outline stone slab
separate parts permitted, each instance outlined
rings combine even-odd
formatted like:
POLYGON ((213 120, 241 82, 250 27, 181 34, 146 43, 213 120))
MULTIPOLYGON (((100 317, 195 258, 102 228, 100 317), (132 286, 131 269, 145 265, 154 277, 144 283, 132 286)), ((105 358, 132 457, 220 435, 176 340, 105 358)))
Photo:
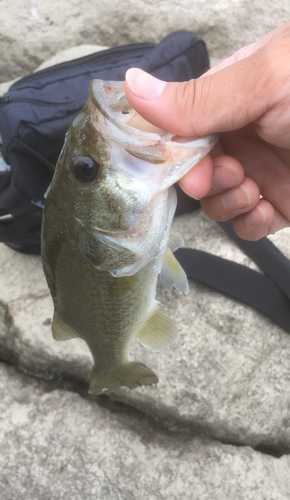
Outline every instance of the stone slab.
POLYGON ((0 363, 0 482, 1 498, 8 500, 126 500, 144 499, 149 500, 223 500, 227 498, 251 500, 285 500, 290 498, 290 456, 284 456, 279 459, 256 452, 249 447, 239 448, 225 445, 185 434, 168 432, 144 416, 119 405, 106 407, 106 399, 99 404, 76 393, 61 389, 51 384, 43 384, 17 373, 15 369, 0 363))
POLYGON ((86 0, 82 2, 75 0, 68 0, 44 2, 40 0, 27 1, 23 0, 1 0, 0 53, 0 81, 4 82, 31 72, 44 61, 61 50, 67 49, 76 45, 91 44, 114 46, 145 41, 158 42, 169 33, 179 30, 188 30, 204 38, 207 44, 212 58, 227 56, 242 46, 257 40, 280 24, 289 22, 289 0, 265 1, 261 4, 260 0, 209 0, 205 2, 201 0, 181 0, 177 3, 172 0, 161 0, 157 2, 152 0, 107 0, 97 3, 86 0))
MULTIPOLYGON (((290 450, 290 335, 261 314, 246 306, 191 282, 189 295, 185 297, 176 291, 158 290, 158 296, 167 308, 169 316, 177 322, 180 336, 176 345, 162 353, 154 353, 141 346, 137 339, 132 344, 132 355, 149 366, 158 374, 160 381, 156 386, 132 390, 121 389, 112 394, 112 398, 133 406, 166 423, 169 427, 195 430, 227 442, 257 446, 269 446, 279 452, 290 450)), ((90 354, 83 340, 75 339, 65 342, 57 342, 52 339, 50 328, 52 313, 52 305, 41 267, 40 257, 19 254, 1 244, 0 249, 0 297, 2 320, 0 332, 0 357, 17 365, 20 369, 38 377, 57 380, 69 380, 88 385, 92 362, 90 354)), ((173 226, 185 237, 185 245, 209 250, 213 253, 253 267, 249 260, 228 238, 214 222, 209 220, 200 212, 176 218, 173 226)), ((274 238, 281 249, 289 256, 289 230, 283 230, 274 238)))

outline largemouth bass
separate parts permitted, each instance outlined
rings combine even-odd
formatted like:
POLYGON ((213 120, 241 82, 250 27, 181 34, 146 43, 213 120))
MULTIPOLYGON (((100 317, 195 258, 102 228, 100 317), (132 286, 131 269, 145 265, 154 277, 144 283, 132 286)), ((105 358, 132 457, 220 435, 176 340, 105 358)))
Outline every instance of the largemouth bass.
POLYGON ((43 266, 55 308, 51 331, 56 340, 66 340, 79 337, 85 340, 92 354, 94 362, 89 390, 93 395, 122 386, 131 388, 158 383, 158 377, 151 369, 130 357, 129 351, 131 339, 135 333, 142 343, 158 350, 168 346, 177 340, 177 328, 155 297, 158 274, 161 284, 169 288, 173 285, 183 293, 189 292, 185 273, 173 255, 174 250, 183 244, 182 237, 170 230, 176 206, 176 196, 173 184, 178 180, 210 150, 217 140, 217 135, 184 140, 154 127, 139 116, 130 106, 125 98, 123 82, 107 82, 95 80, 90 85, 88 101, 72 123, 57 164, 53 180, 46 199, 42 229, 42 252, 43 266))

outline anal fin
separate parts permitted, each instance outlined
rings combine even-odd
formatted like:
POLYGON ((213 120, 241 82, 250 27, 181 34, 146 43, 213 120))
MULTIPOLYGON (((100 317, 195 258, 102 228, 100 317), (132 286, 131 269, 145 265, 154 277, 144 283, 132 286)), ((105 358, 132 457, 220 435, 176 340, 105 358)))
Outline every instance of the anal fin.
POLYGON ((158 382, 158 377, 152 370, 141 363, 136 361, 130 361, 118 369, 108 373, 104 373, 97 371, 96 367, 93 368, 91 376, 91 380, 89 389, 89 393, 93 395, 101 394, 105 392, 109 392, 122 386, 124 386, 133 389, 139 386, 143 386, 155 384, 158 382))
POLYGON ((57 313, 55 311, 52 324, 52 333, 55 340, 61 341, 68 340, 74 338, 78 338, 77 334, 70 329, 59 317, 57 313))
POLYGON ((156 302, 145 322, 136 333, 137 336, 143 345, 149 346, 154 350, 158 351, 167 347, 177 340, 178 336, 178 331, 175 324, 168 316, 165 310, 160 303, 156 301, 156 302))
POLYGON ((168 247, 163 256, 162 261, 162 265, 160 273, 159 280, 161 285, 171 289, 172 285, 178 290, 186 295, 189 291, 189 287, 186 274, 185 272, 173 254, 169 247, 168 247))

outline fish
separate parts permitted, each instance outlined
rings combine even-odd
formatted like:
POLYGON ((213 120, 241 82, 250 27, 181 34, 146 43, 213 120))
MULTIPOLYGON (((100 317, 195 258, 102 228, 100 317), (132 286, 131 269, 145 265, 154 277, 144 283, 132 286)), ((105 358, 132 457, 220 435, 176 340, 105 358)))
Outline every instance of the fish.
POLYGON ((158 383, 158 377, 153 370, 130 355, 130 344, 135 334, 144 345, 156 351, 169 347, 178 337, 177 326, 169 317, 164 307, 155 298, 158 275, 161 285, 175 288, 186 295, 189 290, 185 272, 172 253, 184 244, 182 237, 170 229, 176 207, 176 193, 173 184, 206 155, 218 140, 217 134, 202 137, 182 138, 153 126, 144 119, 129 105, 124 92, 124 82, 110 82, 93 79, 89 88, 89 99, 71 124, 56 166, 54 176, 46 197, 42 222, 42 259, 44 271, 54 304, 52 331, 54 339, 61 341, 77 338, 84 339, 91 353, 93 360, 89 392, 94 395, 112 391, 123 386, 131 389, 158 383))

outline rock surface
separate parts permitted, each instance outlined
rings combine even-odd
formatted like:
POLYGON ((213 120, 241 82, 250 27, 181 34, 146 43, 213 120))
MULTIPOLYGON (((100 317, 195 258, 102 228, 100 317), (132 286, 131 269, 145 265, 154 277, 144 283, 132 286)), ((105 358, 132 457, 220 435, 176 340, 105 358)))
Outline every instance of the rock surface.
MULTIPOLYGON (((189 295, 185 297, 174 291, 158 290, 159 298, 166 305, 170 317, 175 320, 179 328, 180 338, 175 346, 161 353, 154 353, 142 347, 136 339, 131 350, 135 357, 149 366, 158 374, 160 381, 156 386, 131 391, 123 388, 115 392, 111 397, 137 408, 172 428, 182 428, 198 432, 229 443, 244 444, 262 449, 268 447, 278 454, 290 450, 290 336, 265 317, 248 307, 191 282, 189 295)), ((52 313, 52 305, 43 274, 39 257, 18 254, 2 245, 0 255, 0 299, 5 324, 0 332, 0 347, 2 359, 16 363, 20 369, 38 377, 57 380, 69 380, 88 385, 92 365, 91 356, 84 342, 78 339, 58 343, 52 339, 50 328, 52 313)), ((251 261, 228 238, 214 222, 208 220, 202 212, 177 217, 173 225, 185 238, 185 245, 202 249, 210 249, 214 253, 247 265, 251 261)), ((289 230, 284 230, 275 237, 277 244, 289 256, 289 230)))
MULTIPOLYGON (((130 391, 123 388, 111 395, 94 399, 86 396, 92 361, 85 343, 76 339, 58 344, 51 336, 52 305, 38 256, 21 255, 0 243, 0 358, 34 376, 33 380, 4 363, 0 363, 0 498, 31 500, 103 500, 166 499, 223 500, 227 498, 251 500, 290 500, 290 335, 252 309, 191 282, 189 296, 158 289, 158 295, 179 327, 180 336, 177 344, 167 351, 157 354, 143 348, 136 339, 131 352, 158 373, 160 381, 156 386, 130 391)), ((35 70, 48 57, 54 56, 45 66, 98 50, 97 44, 114 46, 139 41, 158 41, 168 33, 180 29, 187 29, 203 37, 207 42, 213 62, 232 53, 236 49, 259 38, 279 24, 289 21, 289 7, 285 0, 263 2, 263 11, 258 0, 191 2, 183 0, 177 5, 165 0, 159 2, 123 0, 99 3, 68 1, 44 3, 38 0, 9 2, 2 0, 0 42, 0 81, 10 80, 35 70)), ((223 234, 220 228, 200 213, 178 217, 173 225, 184 237, 186 246, 208 251, 256 269, 255 265, 223 234)), ((290 259, 289 229, 270 237, 290 259)), ((4 83, 0 87, 0 96, 11 85, 4 83)))
POLYGON ((106 406, 107 400, 102 397, 101 405, 78 394, 50 385, 33 381, 2 364, 0 368, 0 478, 1 498, 8 500, 22 499, 27 500, 131 500, 139 499, 154 500, 185 500, 198 499, 207 500, 228 498, 254 500, 284 500, 290 497, 290 456, 284 456, 279 459, 259 453, 248 447, 236 448, 178 432, 173 433, 161 428, 144 416, 119 405, 106 406))
POLYGON ((45 60, 61 50, 84 44, 96 44, 113 46, 144 41, 157 42, 167 34, 177 30, 189 30, 203 37, 207 43, 212 57, 226 57, 239 48, 260 38, 278 25, 289 22, 289 0, 279 0, 275 2, 265 0, 261 6, 260 0, 219 0, 197 1, 183 0, 177 3, 172 0, 161 0, 157 2, 152 0, 113 0, 95 3, 88 0, 79 1, 71 0, 44 2, 40 0, 1 0, 0 52, 0 81, 4 82, 31 72, 45 60))

